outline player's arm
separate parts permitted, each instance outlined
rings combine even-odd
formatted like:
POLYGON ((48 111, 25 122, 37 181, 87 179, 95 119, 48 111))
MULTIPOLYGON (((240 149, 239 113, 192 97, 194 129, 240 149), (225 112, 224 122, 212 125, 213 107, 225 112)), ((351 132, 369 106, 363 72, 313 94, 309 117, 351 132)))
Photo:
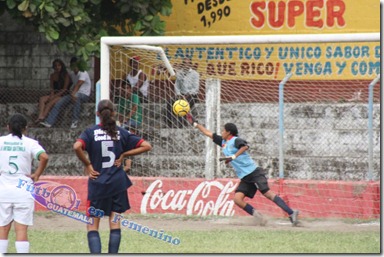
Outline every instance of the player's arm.
POLYGON ((187 119, 190 124, 192 125, 205 135, 211 138, 213 138, 213 133, 202 125, 197 122, 189 112, 186 116, 187 119))
POLYGON ((84 164, 85 170, 85 171, 87 174, 91 179, 95 179, 98 177, 99 173, 93 169, 93 167, 91 163, 86 156, 83 150, 83 144, 81 140, 79 140, 74 143, 73 148, 78 159, 84 164))
POLYGON ((148 142, 144 140, 142 140, 140 144, 137 147, 127 151, 121 154, 119 158, 117 159, 116 160, 114 164, 117 166, 120 166, 123 162, 124 158, 126 158, 130 156, 137 155, 151 150, 152 148, 151 144, 148 142))
POLYGON ((218 159, 221 161, 226 161, 226 163, 230 162, 230 161, 234 160, 239 156, 249 149, 249 147, 246 141, 240 138, 237 138, 235 141, 235 147, 239 149, 238 150, 235 154, 231 156, 225 157, 218 159))
POLYGON ((142 142, 135 148, 127 151, 121 154, 120 159, 126 158, 126 157, 140 154, 151 150, 152 148, 151 144, 148 141, 142 140, 142 142))
POLYGON ((213 133, 202 125, 196 122, 194 123, 193 124, 194 128, 195 127, 201 132, 205 135, 211 138, 213 138, 213 133))
POLYGON ((44 171, 47 165, 49 158, 47 153, 46 152, 42 152, 38 157, 39 163, 37 168, 33 174, 31 174, 30 178, 35 182, 36 182, 40 179, 39 178, 44 171))
POLYGON ((233 157, 235 157, 232 159, 235 159, 236 158, 249 149, 250 148, 246 145, 243 146, 237 151, 233 157))

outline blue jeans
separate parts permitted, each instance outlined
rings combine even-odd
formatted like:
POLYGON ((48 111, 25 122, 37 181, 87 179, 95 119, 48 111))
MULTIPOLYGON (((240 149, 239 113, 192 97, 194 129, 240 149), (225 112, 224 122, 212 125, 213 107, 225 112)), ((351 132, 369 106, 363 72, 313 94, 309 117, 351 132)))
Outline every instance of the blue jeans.
MULTIPOLYGON (((46 120, 46 122, 52 125, 56 122, 57 118, 61 111, 71 103, 73 102, 72 99, 71 95, 67 95, 63 97, 54 105, 54 106, 50 112, 46 120)), ((79 120, 81 109, 81 107, 82 103, 86 102, 89 100, 89 96, 86 95, 78 92, 76 102, 75 100, 73 109, 72 118, 72 123, 79 120)))

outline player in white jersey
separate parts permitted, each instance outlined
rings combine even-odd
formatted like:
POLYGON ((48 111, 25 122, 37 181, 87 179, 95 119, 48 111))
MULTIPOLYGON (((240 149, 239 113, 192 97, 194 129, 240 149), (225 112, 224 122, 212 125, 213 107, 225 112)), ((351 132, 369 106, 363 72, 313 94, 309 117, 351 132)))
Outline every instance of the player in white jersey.
POLYGON ((26 131, 27 121, 21 114, 15 114, 9 119, 8 128, 10 134, 0 137, 0 233, 0 253, 6 253, 8 246, 8 236, 13 221, 16 234, 16 239, 15 246, 18 253, 29 253, 29 246, 27 230, 29 226, 33 224, 34 199, 32 194, 34 190, 33 183, 37 181, 47 165, 48 161, 48 156, 43 148, 37 141, 23 135, 26 131), (31 175, 32 163, 33 159, 39 160, 39 164, 35 172, 31 175), (27 186, 25 181, 28 181, 27 186))

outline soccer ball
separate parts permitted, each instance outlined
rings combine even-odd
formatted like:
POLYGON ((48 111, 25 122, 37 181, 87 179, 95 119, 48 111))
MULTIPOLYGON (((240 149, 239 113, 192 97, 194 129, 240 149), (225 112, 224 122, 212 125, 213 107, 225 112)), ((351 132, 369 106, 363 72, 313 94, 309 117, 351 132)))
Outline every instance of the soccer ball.
POLYGON ((180 117, 184 116, 190 111, 190 107, 188 102, 184 100, 181 99, 174 102, 173 106, 173 110, 174 114, 180 117))

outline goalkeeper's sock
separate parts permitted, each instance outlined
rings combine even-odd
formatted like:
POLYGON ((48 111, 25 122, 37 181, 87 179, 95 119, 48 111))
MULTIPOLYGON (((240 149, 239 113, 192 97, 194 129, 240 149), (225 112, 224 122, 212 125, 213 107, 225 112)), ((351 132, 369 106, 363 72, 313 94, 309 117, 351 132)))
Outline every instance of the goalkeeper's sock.
POLYGON ((113 229, 111 230, 110 231, 109 246, 108 253, 118 253, 119 248, 120 244, 121 236, 121 229, 113 229))
POLYGON ((277 194, 273 200, 273 202, 286 212, 290 215, 293 213, 293 210, 289 207, 288 206, 282 198, 280 198, 277 194))
POLYGON ((101 253, 101 242, 99 233, 100 232, 92 230, 94 231, 88 231, 87 237, 88 239, 88 243, 90 251, 90 253, 101 253))
POLYGON ((253 215, 254 208, 249 204, 245 204, 247 205, 242 209, 244 210, 251 215, 253 215))
POLYGON ((0 253, 7 253, 8 247, 8 240, 0 240, 0 253))

